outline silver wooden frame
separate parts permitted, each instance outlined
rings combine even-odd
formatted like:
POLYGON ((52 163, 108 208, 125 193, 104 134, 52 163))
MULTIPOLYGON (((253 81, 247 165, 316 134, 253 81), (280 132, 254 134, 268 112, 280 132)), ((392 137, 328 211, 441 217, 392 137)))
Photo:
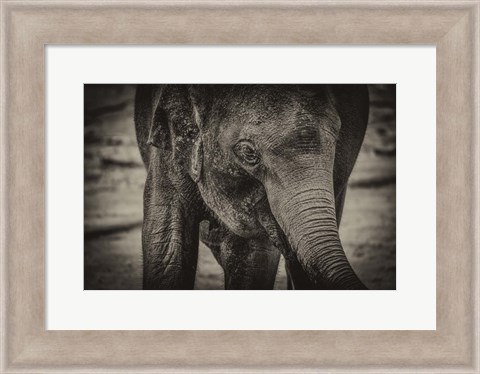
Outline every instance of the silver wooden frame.
POLYGON ((281 1, 94 1, 3 1, 1 5, 1 154, 0 184, 1 210, 1 373, 72 372, 80 373, 201 371, 208 372, 425 372, 478 373, 479 324, 479 207, 478 202, 479 174, 479 1, 409 1, 281 1), (44 228, 44 171, 44 45, 49 44, 435 44, 437 48, 437 331, 45 331, 44 326, 44 228))

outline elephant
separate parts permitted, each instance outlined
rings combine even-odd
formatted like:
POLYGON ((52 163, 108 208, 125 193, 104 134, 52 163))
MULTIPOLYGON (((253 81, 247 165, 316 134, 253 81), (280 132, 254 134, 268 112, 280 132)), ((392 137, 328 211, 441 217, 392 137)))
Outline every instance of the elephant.
POLYGON ((163 85, 138 85, 135 100, 135 128, 139 150, 147 171, 144 193, 144 218, 142 230, 143 289, 193 289, 197 265, 199 240, 207 245, 223 269, 226 289, 273 289, 280 256, 284 255, 289 289, 342 290, 367 289, 352 268, 343 249, 338 230, 345 200, 347 183, 362 145, 368 120, 369 98, 367 85, 283 84, 167 84, 163 85))

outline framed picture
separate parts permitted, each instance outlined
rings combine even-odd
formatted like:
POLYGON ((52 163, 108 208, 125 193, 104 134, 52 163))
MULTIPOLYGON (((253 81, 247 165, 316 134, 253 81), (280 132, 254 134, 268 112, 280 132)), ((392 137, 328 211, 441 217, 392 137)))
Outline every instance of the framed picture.
POLYGON ((2 2, 2 221, 2 363, 1 372, 339 372, 478 372, 478 84, 479 2, 248 2, 2 2))

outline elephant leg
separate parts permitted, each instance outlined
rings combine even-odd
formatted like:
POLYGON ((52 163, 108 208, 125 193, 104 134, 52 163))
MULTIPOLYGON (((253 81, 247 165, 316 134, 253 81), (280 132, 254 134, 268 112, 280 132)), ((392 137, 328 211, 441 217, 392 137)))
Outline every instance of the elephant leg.
POLYGON ((286 262, 285 261, 285 266, 287 282, 287 290, 292 290, 294 289, 293 284, 291 277, 289 273, 288 267, 286 262))
POLYGON ((245 289, 269 290, 273 289, 279 261, 280 257, 280 253, 267 238, 245 239, 231 233, 224 238, 221 247, 221 262, 224 269, 225 277, 225 289, 245 289))
POLYGON ((288 289, 300 290, 304 290, 315 289, 314 285, 313 285, 304 271, 301 265, 296 258, 291 258, 285 261, 286 270, 288 278, 288 284, 287 282, 288 289))
POLYGON ((209 216, 207 225, 201 225, 200 235, 200 239, 211 251, 214 257, 218 263, 222 266, 221 251, 221 246, 226 236, 230 234, 228 230, 216 220, 210 217, 209 216))
POLYGON ((259 220, 266 229, 273 246, 284 256, 285 262, 285 266, 287 277, 287 287, 289 290, 294 289, 316 289, 310 281, 296 257, 293 251, 285 237, 283 232, 280 229, 275 221, 271 219, 269 215, 261 214, 257 216, 259 220))
POLYGON ((169 178, 169 174, 160 161, 153 160, 150 165, 145 187, 144 200, 144 219, 142 235, 143 253, 143 289, 193 289, 198 255, 199 227, 198 208, 195 204, 193 198, 187 200, 186 196, 193 196, 188 183, 175 183, 169 178))

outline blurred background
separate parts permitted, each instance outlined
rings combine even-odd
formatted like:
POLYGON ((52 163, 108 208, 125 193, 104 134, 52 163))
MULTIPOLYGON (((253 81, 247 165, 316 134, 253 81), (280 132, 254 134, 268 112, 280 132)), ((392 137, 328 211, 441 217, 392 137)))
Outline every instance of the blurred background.
MULTIPOLYGON (((141 230, 143 215, 143 189, 146 173, 137 147, 133 121, 135 85, 84 85, 84 286, 85 290, 100 289, 142 289, 141 230)), ((359 277, 371 289, 396 289, 396 94, 395 85, 369 85, 370 97, 370 116, 365 140, 350 180, 340 230, 340 236, 348 258, 359 277)), ((208 248, 200 243, 195 289, 224 289, 223 272, 208 248)), ((281 260, 274 289, 286 289, 286 278, 283 259, 281 260)))

